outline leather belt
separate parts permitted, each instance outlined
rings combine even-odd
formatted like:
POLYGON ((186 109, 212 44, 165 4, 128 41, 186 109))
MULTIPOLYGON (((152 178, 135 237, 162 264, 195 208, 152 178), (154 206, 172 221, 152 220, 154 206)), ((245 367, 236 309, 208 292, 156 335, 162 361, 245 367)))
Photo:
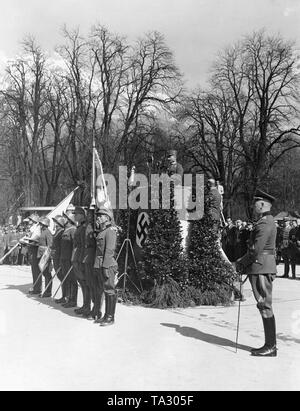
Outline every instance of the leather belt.
POLYGON ((267 255, 275 255, 274 251, 272 250, 265 250, 260 254, 267 255))

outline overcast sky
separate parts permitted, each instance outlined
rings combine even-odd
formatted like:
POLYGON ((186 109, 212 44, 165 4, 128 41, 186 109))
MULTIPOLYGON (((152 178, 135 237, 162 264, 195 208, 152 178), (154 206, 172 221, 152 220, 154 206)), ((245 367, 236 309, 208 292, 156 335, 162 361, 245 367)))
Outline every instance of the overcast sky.
POLYGON ((137 37, 150 30, 157 30, 164 34, 167 43, 173 51, 178 65, 183 73, 188 85, 193 86, 204 83, 209 73, 209 69, 218 51, 225 46, 234 42, 244 35, 263 28, 272 33, 281 33, 285 38, 295 40, 300 50, 300 0, 0 0, 0 59, 13 58, 20 48, 20 42, 26 34, 33 34, 41 45, 48 51, 53 50, 54 46, 61 41, 60 30, 64 23, 71 28, 79 25, 83 33, 89 30, 90 26, 98 22, 107 26, 110 30, 127 36, 131 39, 137 37))

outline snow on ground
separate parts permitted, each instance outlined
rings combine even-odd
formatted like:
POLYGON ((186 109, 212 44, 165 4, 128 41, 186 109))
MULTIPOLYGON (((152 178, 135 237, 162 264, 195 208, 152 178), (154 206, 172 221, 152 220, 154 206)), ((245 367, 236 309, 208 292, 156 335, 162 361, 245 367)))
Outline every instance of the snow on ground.
MULTIPOLYGON (((117 304, 115 326, 101 327, 88 320, 76 316, 72 309, 63 309, 50 299, 42 300, 27 294, 31 284, 30 267, 18 267, 0 266, 0 390, 90 390, 129 391, 164 390, 168 391, 183 390, 300 390, 300 281, 277 278, 274 285, 274 309, 277 321, 278 358, 255 358, 250 356, 249 348, 263 345, 262 323, 248 283, 245 291, 247 299, 241 305, 241 322, 238 352, 235 351, 236 328, 238 309, 237 303, 230 307, 197 307, 185 309, 163 310, 117 304)), ((282 266, 278 268, 282 275, 282 266)), ((55 282, 54 290, 59 283, 55 282)))

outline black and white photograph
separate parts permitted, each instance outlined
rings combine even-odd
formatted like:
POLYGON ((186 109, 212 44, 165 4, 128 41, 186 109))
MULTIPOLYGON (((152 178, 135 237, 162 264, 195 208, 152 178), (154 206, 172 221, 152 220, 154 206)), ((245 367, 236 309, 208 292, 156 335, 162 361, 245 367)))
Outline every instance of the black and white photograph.
POLYGON ((25 0, 0 1, 0 391, 101 391, 103 407, 145 408, 161 406, 200 408, 200 391, 299 391, 300 383, 300 0, 25 0))

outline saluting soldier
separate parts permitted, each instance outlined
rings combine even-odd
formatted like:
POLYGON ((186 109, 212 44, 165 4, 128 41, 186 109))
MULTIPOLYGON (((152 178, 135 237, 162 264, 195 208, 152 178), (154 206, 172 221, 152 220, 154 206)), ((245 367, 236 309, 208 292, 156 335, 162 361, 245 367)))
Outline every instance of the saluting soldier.
POLYGON ((94 267, 96 271, 95 272, 100 280, 100 288, 104 291, 105 301, 105 315, 99 322, 101 326, 106 326, 114 324, 114 320, 117 298, 115 278, 118 268, 117 262, 115 259, 115 254, 117 239, 117 231, 112 227, 113 215, 112 211, 105 208, 101 208, 96 211, 97 215, 97 223, 100 228, 100 230, 96 238, 96 254, 94 267))
MULTIPOLYGON (((60 263, 61 259, 61 255, 62 247, 61 249, 62 236, 64 232, 66 221, 64 217, 58 215, 53 218, 55 225, 55 232, 53 236, 53 240, 51 250, 51 256, 53 263, 54 269, 58 279, 62 282, 63 278, 62 268, 60 263)), ((58 303, 62 303, 65 302, 66 294, 66 289, 64 283, 62 286, 62 298, 55 301, 58 303)))
POLYGON ((79 315, 84 314, 88 314, 90 311, 90 302, 91 304, 89 288, 87 286, 83 261, 84 260, 85 246, 86 217, 85 210, 81 207, 76 206, 74 212, 75 220, 77 223, 77 227, 74 236, 74 245, 72 257, 72 266, 73 264, 76 279, 80 285, 82 291, 83 299, 83 305, 80 309, 75 309, 75 313, 79 315))
POLYGON ((271 207, 276 198, 261 190, 257 190, 254 199, 254 210, 259 218, 253 229, 248 252, 237 261, 237 268, 244 273, 248 274, 254 296, 257 302, 257 307, 262 317, 264 328, 265 338, 265 342, 264 346, 258 349, 251 349, 252 356, 267 357, 273 357, 277 356, 276 338, 276 328, 275 319, 272 306, 272 298, 273 282, 277 273, 275 256, 276 238, 277 228, 273 217, 271 214, 271 207))

